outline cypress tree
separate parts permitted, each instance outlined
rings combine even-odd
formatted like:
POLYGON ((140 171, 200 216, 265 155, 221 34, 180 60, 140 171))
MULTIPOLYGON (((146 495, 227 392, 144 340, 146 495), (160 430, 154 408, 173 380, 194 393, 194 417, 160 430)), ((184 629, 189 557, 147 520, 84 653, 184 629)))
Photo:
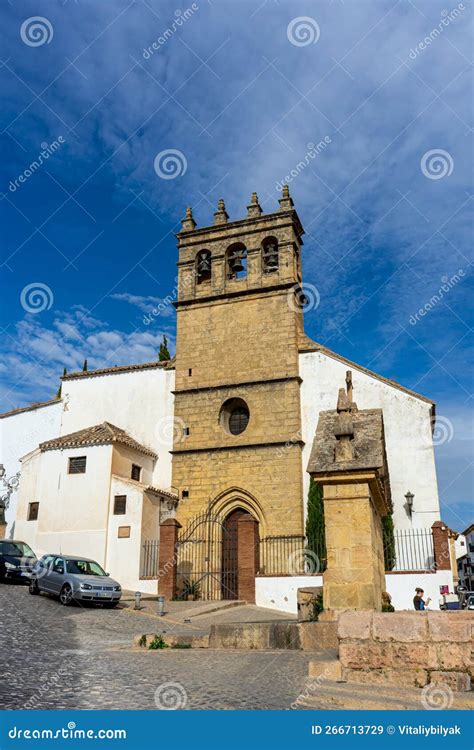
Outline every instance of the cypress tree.
MULTIPOLYGON (((62 392, 62 382, 60 382, 60 384, 56 393, 56 398, 59 399, 61 398, 62 392)), ((67 369, 68 368, 64 367, 63 372, 63 378, 67 373, 67 369)))
POLYGON ((168 348, 168 344, 166 334, 165 336, 164 334, 162 344, 161 342, 158 357, 159 361, 169 361, 171 358, 168 348))
POLYGON ((87 357, 84 361, 82 371, 84 372, 88 371, 88 362, 87 357))
POLYGON ((385 516, 382 520, 383 538, 384 554, 385 570, 389 571, 393 569, 396 561, 395 540, 393 518, 392 514, 385 516))
POLYGON ((306 525, 307 549, 315 554, 318 558, 320 562, 320 572, 326 569, 327 561, 327 557, 325 535, 324 510, 322 489, 319 484, 310 477, 310 484, 308 496, 308 511, 306 525))

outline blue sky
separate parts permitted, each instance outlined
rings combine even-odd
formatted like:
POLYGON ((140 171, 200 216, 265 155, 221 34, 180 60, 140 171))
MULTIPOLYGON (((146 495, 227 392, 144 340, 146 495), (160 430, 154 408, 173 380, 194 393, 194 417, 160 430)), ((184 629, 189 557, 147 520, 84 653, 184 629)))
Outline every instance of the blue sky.
POLYGON ((231 219, 241 218, 255 189, 266 212, 277 208, 277 184, 293 171, 290 190, 306 231, 303 261, 305 281, 319 289, 320 305, 306 314, 306 333, 332 349, 435 400, 440 421, 437 456, 444 519, 458 529, 472 521, 472 325, 470 248, 472 237, 472 121, 470 75, 472 8, 467 2, 356 0, 313 2, 202 0, 181 5, 167 1, 27 0, 2 4, 1 25, 5 40, 1 55, 0 78, 4 95, 0 115, 2 152, 1 223, 2 343, 0 405, 2 411, 54 396, 63 367, 79 370, 86 356, 90 367, 154 360, 163 333, 174 347, 174 314, 170 305, 147 326, 143 315, 174 291, 176 273, 175 233, 189 204, 200 227, 211 222, 219 198, 224 197, 231 219), (157 153, 179 150, 178 175, 164 180, 154 169, 157 153), (27 172, 46 145, 51 153, 37 169, 27 172), (312 159, 310 144, 326 143, 312 159), (428 303, 425 316, 412 317, 428 303), (36 29, 28 19, 41 17, 36 29))

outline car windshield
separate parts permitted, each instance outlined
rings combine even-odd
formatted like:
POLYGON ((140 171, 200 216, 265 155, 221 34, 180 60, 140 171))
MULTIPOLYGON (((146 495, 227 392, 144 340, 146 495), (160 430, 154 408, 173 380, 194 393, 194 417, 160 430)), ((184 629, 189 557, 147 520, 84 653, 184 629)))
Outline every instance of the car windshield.
POLYGON ((35 556, 32 550, 26 543, 14 541, 0 541, 0 555, 10 556, 15 557, 33 557, 35 556))
POLYGON ((86 560, 66 560, 66 569, 68 573, 73 574, 95 576, 105 576, 105 572, 98 563, 86 560))

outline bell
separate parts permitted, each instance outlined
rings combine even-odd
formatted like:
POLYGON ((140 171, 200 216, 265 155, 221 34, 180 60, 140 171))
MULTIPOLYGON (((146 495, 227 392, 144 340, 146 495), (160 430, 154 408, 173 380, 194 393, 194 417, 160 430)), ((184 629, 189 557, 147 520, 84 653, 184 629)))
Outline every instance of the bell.
POLYGON ((233 274, 236 274, 245 270, 244 266, 242 262, 242 257, 240 252, 236 251, 229 259, 229 263, 230 269, 233 274))
POLYGON ((208 275, 211 271, 211 262, 209 256, 202 256, 198 262, 198 266, 197 270, 199 275, 208 275))
POLYGON ((267 245, 264 250, 264 258, 265 266, 270 269, 274 269, 278 267, 278 253, 277 246, 273 243, 267 245))

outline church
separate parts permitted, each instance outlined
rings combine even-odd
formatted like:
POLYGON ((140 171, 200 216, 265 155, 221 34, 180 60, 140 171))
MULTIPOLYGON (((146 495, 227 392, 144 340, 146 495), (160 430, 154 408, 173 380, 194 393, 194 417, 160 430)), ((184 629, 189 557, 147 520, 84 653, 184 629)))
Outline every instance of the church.
MULTIPOLYGON (((244 570, 254 570, 255 584, 243 597, 291 612, 297 587, 319 579, 324 568, 316 553, 305 554, 305 529, 309 483, 308 465, 319 416, 335 408, 342 387, 362 410, 378 410, 383 432, 396 543, 393 589, 401 588, 395 572, 407 573, 403 585, 409 592, 430 574, 433 556, 431 526, 441 520, 432 437, 436 409, 433 401, 342 357, 305 335, 303 321, 306 301, 302 267, 304 230, 286 185, 274 213, 264 214, 254 192, 244 218, 231 220, 221 199, 212 226, 198 227, 188 207, 178 236, 178 278, 176 306, 176 353, 173 359, 65 374, 60 398, 0 415, 1 460, 8 474, 20 471, 20 484, 8 507, 6 536, 27 542, 38 555, 45 552, 86 555, 97 560, 124 588, 160 594, 160 540, 174 528, 175 572, 174 596, 182 592, 206 599, 243 598, 239 583, 244 570), (403 558, 409 546, 410 560, 403 558)), ((425 589, 453 583, 447 570, 434 573, 425 589)))

